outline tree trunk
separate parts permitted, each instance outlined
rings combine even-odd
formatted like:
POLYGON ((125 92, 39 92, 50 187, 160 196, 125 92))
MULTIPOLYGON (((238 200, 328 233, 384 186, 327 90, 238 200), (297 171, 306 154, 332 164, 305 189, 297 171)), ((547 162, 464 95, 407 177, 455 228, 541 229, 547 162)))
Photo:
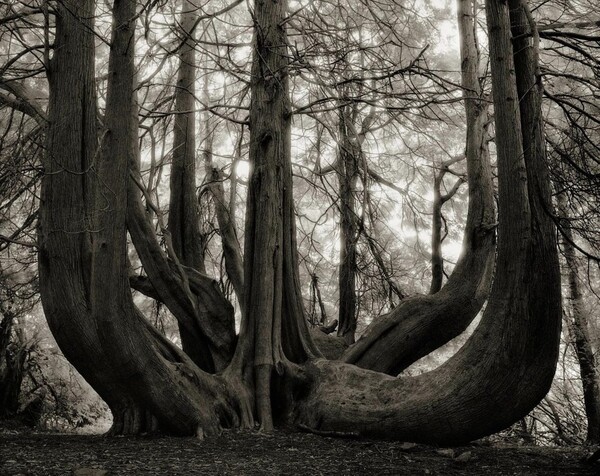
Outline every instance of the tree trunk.
MULTIPOLYGON (((170 180, 170 194, 168 228, 172 241, 173 251, 182 264, 202 272, 205 272, 202 240, 200 232, 196 193, 196 153, 195 102, 196 58, 193 29, 198 9, 191 0, 181 0, 180 31, 182 38, 178 54, 179 60, 178 76, 175 94, 175 109, 173 151, 170 180)), ((184 351, 202 368, 209 371, 215 371, 215 363, 211 361, 211 353, 206 351, 209 341, 198 328, 182 325, 178 320, 181 340, 184 351)))
POLYGON ((94 68, 94 37, 93 32, 94 2, 90 0, 80 2, 71 0, 57 5, 55 52, 50 64, 48 73, 50 88, 48 117, 49 121, 47 155, 44 162, 45 175, 42 182, 39 234, 39 261, 40 291, 45 314, 50 328, 64 355, 113 409, 122 403, 120 396, 124 392, 120 385, 112 380, 112 368, 106 364, 107 356, 100 343, 97 327, 88 306, 91 292, 90 283, 90 270, 92 263, 91 228, 89 224, 94 208, 91 198, 93 183, 90 177, 90 170, 96 154, 97 143, 94 68))
MULTIPOLYGON (((256 0, 254 12, 255 31, 251 89, 252 97, 250 112, 250 159, 252 170, 248 188, 244 254, 244 309, 238 347, 232 365, 232 371, 241 372, 244 380, 253 390, 257 418, 262 429, 269 431, 273 426, 271 392, 275 369, 279 375, 293 363, 303 362, 319 353, 309 336, 300 288, 298 271, 296 237, 292 190, 289 88, 286 27, 287 1, 256 0)), ((278 400, 287 399, 285 395, 279 395, 278 400)))
MULTIPOLYGON (((134 245, 148 278, 130 277, 132 287, 164 303, 177 320, 180 328, 184 328, 188 336, 195 339, 194 344, 186 352, 201 369, 212 372, 223 370, 231 360, 235 347, 235 324, 233 307, 222 293, 217 282, 193 269, 168 260, 158 242, 141 200, 140 193, 135 180, 131 178, 128 189, 128 214, 127 225, 134 245)), ((138 152, 132 158, 131 169, 134 176, 138 176, 138 152)))
MULTIPOLYGON (((600 383, 598 377, 596 360, 591 343, 586 307, 581 290, 579 266, 573 242, 573 235, 569 225, 563 228, 564 237, 562 245, 565 260, 568 288, 568 298, 570 310, 570 329, 576 356, 579 364, 583 390, 584 402, 587 420, 587 441, 591 443, 598 443, 600 439, 600 383)), ((564 196, 560 195, 559 200, 560 211, 563 217, 569 217, 564 196)))
POLYGON ((441 182, 443 175, 439 174, 434 177, 434 194, 432 210, 432 230, 431 245, 432 249, 431 256, 431 261, 432 275, 429 294, 435 294, 442 288, 444 272, 444 263, 442 251, 442 234, 443 222, 442 207, 441 182))
POLYGON ((495 238, 495 218, 492 176, 487 143, 488 115, 478 77, 479 55, 475 34, 476 22, 474 4, 469 0, 460 0, 458 11, 459 29, 461 36, 461 66, 467 128, 466 148, 467 174, 469 193, 468 213, 463 242, 463 252, 452 274, 443 288, 433 295, 412 297, 404 300, 392 312, 375 320, 356 343, 348 348, 342 357, 345 362, 392 375, 396 375, 420 358, 441 346, 464 331, 480 310, 488 294, 494 266, 495 238))
POLYGON ((358 162, 360 158, 360 145, 356 144, 351 132, 353 130, 351 106, 344 105, 339 109, 340 121, 339 128, 340 134, 339 157, 337 161, 336 173, 339 185, 340 217, 340 259, 338 279, 339 293, 338 336, 343 338, 347 345, 354 343, 358 317, 356 287, 358 228, 358 219, 356 211, 356 188, 358 180, 358 162))
POLYGON ((24 374, 24 367, 27 355, 26 350, 22 345, 18 345, 13 342, 11 338, 15 317, 11 312, 4 309, 1 302, 0 305, 2 318, 0 321, 0 418, 8 418, 16 416, 19 406, 19 400, 21 392, 21 386, 24 374))
POLYGON ((204 272, 204 262, 202 242, 199 230, 196 191, 196 140, 195 116, 196 102, 195 96, 196 68, 196 57, 193 27, 198 15, 198 7, 191 0, 181 0, 180 31, 182 44, 178 51, 179 63, 177 84, 175 92, 175 117, 172 166, 171 164, 169 215, 168 226, 172 237, 174 250, 183 264, 198 270, 204 272))
MULTIPOLYGON (((233 361, 221 376, 208 375, 149 325, 133 305, 128 284, 126 225, 131 188, 130 169, 136 158, 137 119, 134 89, 135 2, 115 0, 104 130, 98 154, 95 122, 93 0, 58 4, 56 47, 51 70, 50 123, 40 214, 40 282, 45 311, 56 339, 67 357, 109 404, 114 416, 113 433, 138 432, 159 427, 176 434, 215 434, 223 427, 248 426, 257 418, 264 430, 272 427, 274 409, 292 413, 298 423, 314 431, 348 432, 431 443, 456 444, 501 430, 524 416, 546 393, 555 370, 561 321, 560 286, 554 230, 547 214, 551 196, 541 148, 537 154, 523 153, 523 137, 531 137, 540 123, 521 121, 511 50, 508 4, 491 0, 487 4, 496 123, 499 178, 499 238, 497 274, 482 322, 466 345, 441 368, 418 377, 397 379, 343 363, 321 360, 308 332, 300 291, 293 207, 288 86, 286 20, 287 1, 256 0, 254 15, 255 35, 252 82, 250 155, 253 167, 249 188, 246 225, 245 298, 241 331, 233 361)), ((491 234, 471 225, 464 267, 472 266, 491 234)), ((483 207, 468 217, 481 227, 490 209, 483 207)), ((481 168, 469 169, 469 181, 484 180, 481 168)), ((517 68, 518 81, 531 81, 524 70, 517 68)), ((479 283, 465 283, 473 296, 479 283)), ((535 106, 524 96, 520 105, 535 106)), ((473 195, 489 189, 474 187, 473 195)))

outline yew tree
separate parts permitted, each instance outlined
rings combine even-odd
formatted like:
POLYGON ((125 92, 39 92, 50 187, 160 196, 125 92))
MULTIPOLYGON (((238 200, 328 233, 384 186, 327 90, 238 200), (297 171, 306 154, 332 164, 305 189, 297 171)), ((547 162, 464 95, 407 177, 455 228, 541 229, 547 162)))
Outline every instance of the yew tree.
POLYGON ((112 434, 132 434, 157 430, 179 435, 213 435, 225 428, 243 428, 259 424, 264 431, 288 423, 317 433, 366 435, 418 442, 456 444, 500 431, 526 415, 547 393, 556 366, 561 322, 560 279, 544 148, 535 24, 513 17, 530 18, 526 1, 486 0, 492 82, 498 177, 498 217, 496 223, 487 134, 489 118, 478 76, 475 2, 459 0, 459 23, 462 34, 462 78, 468 130, 466 150, 470 202, 462 256, 447 284, 434 295, 411 298, 379 320, 336 362, 323 358, 307 326, 298 267, 291 160, 290 53, 286 29, 289 12, 287 0, 256 0, 251 7, 254 36, 250 79, 249 148, 251 167, 246 208, 244 253, 240 332, 235 335, 233 309, 214 281, 204 273, 192 210, 194 189, 193 122, 187 113, 193 106, 193 37, 199 23, 188 13, 197 6, 192 0, 181 1, 181 40, 175 49, 181 64, 171 180, 171 211, 166 224, 140 179, 139 160, 136 48, 136 24, 142 16, 135 1, 115 0, 112 4, 112 30, 105 102, 97 101, 95 0, 66 0, 53 4, 55 30, 52 56, 47 64, 50 93, 47 115, 47 146, 39 218, 39 270, 42 301, 49 325, 66 357, 109 405, 113 415, 112 434), (416 377, 395 377, 403 368, 464 330, 488 299, 481 322, 466 344, 441 367, 416 377), (179 348, 152 327, 132 301, 131 285, 164 303, 179 322, 184 348, 179 348), (144 277, 129 277, 128 235, 144 269, 144 277), (154 208, 163 231, 164 247, 156 238, 149 211, 154 208), (518 45, 512 41, 511 16, 525 32, 518 45))

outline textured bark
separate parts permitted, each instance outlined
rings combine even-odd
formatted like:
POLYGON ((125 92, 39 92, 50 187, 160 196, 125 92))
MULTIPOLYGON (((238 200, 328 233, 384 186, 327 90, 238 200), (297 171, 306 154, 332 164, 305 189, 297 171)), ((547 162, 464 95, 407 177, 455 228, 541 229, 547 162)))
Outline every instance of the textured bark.
POLYGON ((50 328, 64 355, 112 408, 120 404, 125 393, 121 385, 112 379, 112 367, 106 364, 107 356, 100 343, 96 324, 88 306, 90 294, 90 270, 92 258, 90 218, 94 211, 91 195, 92 182, 89 177, 97 146, 94 71, 93 1, 88 0, 83 2, 71 1, 57 5, 55 51, 48 72, 50 91, 48 117, 49 121, 47 155, 44 162, 45 175, 42 182, 39 229, 39 262, 40 292, 45 314, 50 328))
POLYGON ((414 362, 463 332, 480 310, 488 294, 494 265, 495 238, 494 233, 495 219, 492 177, 487 146, 487 131, 488 115, 478 78, 479 57, 475 35, 475 17, 472 3, 467 0, 460 0, 458 17, 461 37, 461 66, 467 126, 466 150, 467 174, 469 193, 468 213, 463 242, 463 252, 453 272, 444 287, 437 294, 407 298, 390 313, 375 320, 356 343, 348 348, 342 357, 343 361, 373 370, 396 375, 414 362))
MULTIPOLYGON (((524 155, 523 140, 541 129, 539 103, 517 95, 507 3, 489 0, 487 6, 496 121, 499 179, 499 241, 496 279, 480 326, 462 349, 441 368, 415 378, 394 378, 343 363, 316 359, 318 353, 308 333, 299 282, 293 207, 285 20, 287 1, 256 0, 254 15, 256 31, 252 76, 250 156, 253 164, 247 208, 244 311, 240 336, 232 364, 219 376, 207 374, 147 323, 133 304, 129 290, 126 230, 132 197, 131 167, 137 155, 137 119, 134 89, 135 2, 115 1, 105 118, 101 146, 97 152, 94 74, 93 0, 58 4, 56 46, 50 76, 51 85, 48 151, 40 211, 40 278, 44 308, 53 332, 65 355, 110 405, 114 415, 113 433, 139 432, 159 427, 176 434, 215 434, 223 427, 248 426, 257 418, 264 430, 272 427, 275 401, 282 412, 293 410, 297 422, 314 431, 356 433, 430 443, 454 444, 492 433, 522 418, 546 393, 555 370, 561 322, 560 287, 554 230, 546 213, 551 201, 542 147, 524 155), (533 109, 523 112, 523 130, 518 105, 533 109)), ((475 272, 477 260, 488 268, 489 250, 481 244, 493 241, 488 226, 489 209, 481 206, 491 189, 473 186, 470 213, 466 241, 468 250, 460 266, 475 272)), ((473 297, 480 294, 483 280, 463 282, 468 291, 459 304, 470 313, 473 297)), ((485 181, 484 165, 469 168, 469 182, 485 181)), ((516 67, 519 82, 526 84, 533 78, 528 71, 516 67)), ((483 132, 470 137, 466 143, 481 148, 483 132)), ((180 280, 195 274, 185 268, 180 280)), ((438 313, 453 308, 439 304, 438 313)), ((156 251, 149 240, 144 246, 156 251)), ((433 297, 443 294, 451 282, 433 297)), ((163 267, 166 260, 153 262, 163 267)))
POLYGON ((350 106, 342 106, 340 110, 340 121, 339 125, 340 141, 336 171, 339 185, 340 233, 340 261, 338 278, 339 292, 338 336, 343 338, 348 345, 354 343, 358 317, 357 306, 356 283, 358 232, 358 218, 356 212, 356 188, 358 180, 360 153, 360 145, 352 135, 351 130, 353 130, 352 119, 353 114, 350 106))
MULTIPOLYGON (((180 27, 179 32, 183 39, 178 52, 179 65, 177 83, 175 93, 175 110, 172 165, 171 163, 168 228, 171 238, 174 253, 183 265, 204 272, 204 262, 202 238, 200 233, 196 194, 195 86, 196 74, 196 58, 193 29, 197 14, 197 7, 190 0, 181 0, 180 27)), ((211 360, 211 353, 206 351, 208 340, 197 326, 190 326, 178 319, 180 337, 183 348, 201 368, 211 371, 215 370, 215 365, 211 360)), ((193 303, 195 309, 197 303, 193 303)))
MULTIPOLYGON (((333 362, 317 361, 312 369, 315 382, 310 394, 297 408, 298 422, 319 431, 347 432, 440 444, 457 444, 495 432, 510 425, 524 416, 540 401, 549 389, 555 370, 559 346, 561 317, 560 282, 555 234, 552 222, 542 207, 551 205, 546 166, 539 155, 523 155, 523 137, 532 135, 534 130, 521 128, 514 64, 509 53, 512 49, 508 4, 495 0, 486 2, 493 87, 498 157, 499 207, 498 250, 496 275, 488 303, 481 322, 473 335, 457 354, 436 370, 411 378, 383 377, 377 373, 333 362)), ((518 70, 518 76, 526 73, 518 70)), ((530 80, 519 76, 518 80, 530 80)))
MULTIPOLYGON (((140 198, 140 194, 133 180, 130 180, 128 194, 128 229, 137 252, 148 278, 130 277, 130 284, 145 294, 164 303, 177 320, 180 327, 192 341, 192 345, 186 346, 185 351, 201 369, 212 372, 223 370, 231 360, 235 346, 235 324, 233 307, 223 295, 216 281, 191 268, 184 266, 177 266, 167 258, 156 239, 155 234, 140 198), (181 270, 186 273, 185 282, 180 275, 181 270)), ((132 164, 133 169, 137 170, 137 166, 132 164)))
MULTIPOLYGON (((195 97, 196 59, 193 29, 198 9, 191 0, 181 0, 180 31, 183 40, 178 52, 179 61, 178 76, 175 94, 175 117, 173 147, 173 155, 170 179, 170 195, 168 227, 172 237, 174 251, 183 264, 204 272, 204 261, 199 226, 196 193, 196 171, 195 110, 196 106, 195 97)), ((192 339, 189 345, 193 345, 192 339)))
POLYGON ((244 259, 244 308, 238 348, 232 365, 233 371, 242 372, 244 379, 253 389, 257 419, 263 429, 268 431, 274 426, 271 397, 271 385, 275 368, 280 374, 289 362, 302 362, 318 353, 309 336, 299 283, 292 190, 292 177, 290 151, 290 113, 287 56, 287 38, 284 19, 287 11, 287 1, 256 0, 254 12, 255 31, 251 89, 252 97, 250 112, 250 159, 252 166, 247 202, 244 259))

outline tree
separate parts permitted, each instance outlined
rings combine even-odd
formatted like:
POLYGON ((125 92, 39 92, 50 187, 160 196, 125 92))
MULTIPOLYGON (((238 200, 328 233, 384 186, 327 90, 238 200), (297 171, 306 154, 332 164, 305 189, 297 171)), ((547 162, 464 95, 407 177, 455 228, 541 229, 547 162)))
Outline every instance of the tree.
POLYGON ((374 321, 359 341, 344 352, 343 361, 367 368, 396 375, 417 360, 461 333, 476 316, 487 296, 492 273, 495 240, 494 229, 495 223, 493 189, 487 144, 487 125, 489 121, 479 80, 479 54, 476 36, 475 2, 461 1, 459 5, 458 20, 462 40, 461 49, 461 67, 467 126, 467 133, 465 154, 467 163, 469 190, 469 209, 463 244, 464 252, 446 285, 433 295, 407 299, 389 314, 374 321))
POLYGON ((58 6, 55 46, 56 52, 49 67, 50 86, 48 152, 45 165, 47 179, 43 184, 40 218, 40 246, 39 259, 41 296, 49 324, 63 352, 107 403, 113 413, 113 433, 134 433, 155 428, 157 423, 176 432, 195 433, 199 428, 208 433, 215 432, 219 425, 219 403, 208 411, 200 402, 213 399, 197 398, 204 391, 191 382, 200 382, 209 376, 201 372, 186 355, 161 336, 142 319, 132 304, 126 268, 126 224, 130 179, 129 167, 136 152, 134 103, 133 24, 136 6, 130 2, 115 2, 108 91, 104 122, 105 132, 99 142, 97 135, 94 90, 94 42, 93 31, 94 1, 64 3, 58 6), (97 185, 89 178, 92 174, 99 179, 97 185), (105 278, 107 271, 114 277, 110 281, 105 278), (84 346, 73 344, 86 341, 84 346))
MULTIPOLYGON (((65 1, 57 4, 54 52, 47 70, 50 84, 48 141, 40 209, 39 258, 41 296, 49 324, 63 352, 109 405, 114 417, 112 433, 119 434, 159 429, 177 434, 211 435, 226 427, 246 427, 257 421, 265 431, 284 419, 318 433, 353 433, 451 445, 493 433, 522 418, 545 395, 554 374, 561 323, 560 282, 553 224, 546 211, 550 205, 550 192, 541 140, 540 96, 535 67, 537 51, 531 48, 529 62, 513 62, 508 4, 495 0, 487 1, 499 175, 498 248, 495 278, 481 323, 466 345, 441 368, 414 378, 395 378, 343 362, 323 360, 308 331, 299 282, 290 150, 289 58, 286 31, 287 1, 256 0, 253 11, 254 33, 250 115, 250 159, 252 166, 246 210, 243 316, 233 355, 219 374, 202 367, 152 328, 133 304, 129 287, 127 248, 128 229, 152 287, 182 322, 194 318, 205 336, 221 341, 225 361, 231 340, 230 326, 218 319, 227 315, 227 306, 214 306, 215 312, 196 312, 195 297, 212 304, 219 302, 208 278, 185 264, 173 249, 170 262, 147 229, 150 222, 142 207, 137 165, 139 155, 134 54, 136 4, 122 0, 114 1, 106 105, 99 129, 94 70, 94 1, 65 1)), ((473 127, 467 143, 468 181, 471 197, 466 252, 455 273, 477 272, 476 279, 455 280, 456 297, 446 287, 428 299, 411 301, 423 319, 448 324, 438 313, 450 310, 475 316, 485 295, 493 253, 489 176, 486 172, 484 126, 473 127)), ((383 344, 394 357, 382 367, 390 373, 415 356, 398 358, 398 346, 374 339, 370 349, 383 344)), ((486 121, 477 106, 480 96, 465 94, 467 104, 473 107, 469 121, 486 121)), ((471 53, 463 61, 471 68, 465 78, 477 77, 471 53)), ((383 330, 368 332, 390 335, 389 318, 383 330)), ((512 8, 527 13, 525 3, 512 8)))
POLYGON ((495 279, 481 323, 466 345, 439 369, 415 378, 381 380, 381 376, 337 364, 337 372, 317 363, 322 370, 318 387, 303 405, 306 422, 326 430, 346 430, 359 427, 362 434, 386 434, 403 439, 456 443, 494 431, 518 415, 525 416, 529 406, 546 392, 554 371, 560 333, 560 282, 555 240, 550 217, 542 211, 551 202, 542 149, 531 149, 524 155, 523 143, 540 123, 527 121, 529 112, 539 121, 541 116, 533 110, 525 111, 517 105, 539 99, 539 88, 528 89, 525 96, 519 98, 516 84, 535 83, 535 76, 526 70, 514 67, 512 56, 504 53, 511 51, 509 9, 506 3, 491 1, 486 3, 494 98, 499 177, 499 207, 498 250, 495 279), (538 272, 543 272, 549 281, 534 279, 538 272), (398 402, 386 408, 381 401, 398 402), (347 394, 343 400, 332 398, 336 395, 347 394), (526 120, 521 122, 520 108, 526 120))
POLYGON ((3 305, 0 309, 2 317, 0 321, 0 415, 3 418, 16 415, 19 408, 19 399, 21 391, 21 386, 24 376, 24 368, 27 356, 27 349, 19 335, 17 339, 13 338, 13 328, 17 328, 16 318, 11 309, 5 309, 3 305))
MULTIPOLYGON (((579 265, 573 244, 573 235, 569 228, 563 228, 564 238, 562 244, 566 267, 568 288, 568 298, 570 305, 570 318, 571 324, 570 328, 577 358, 579 364, 583 390, 585 408, 588 426, 587 433, 587 441, 596 442, 600 440, 600 386, 596 366, 596 358, 591 343, 588 319, 583 294, 581 289, 579 265)), ((560 197, 561 212, 566 213, 565 197, 560 197)))

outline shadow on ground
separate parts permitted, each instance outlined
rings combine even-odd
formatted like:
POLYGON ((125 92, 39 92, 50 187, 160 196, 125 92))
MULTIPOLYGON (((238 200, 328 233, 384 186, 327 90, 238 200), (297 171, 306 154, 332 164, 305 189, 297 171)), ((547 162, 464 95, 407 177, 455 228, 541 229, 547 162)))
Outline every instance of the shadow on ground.
POLYGON ((451 449, 444 449, 393 442, 330 438, 303 433, 276 432, 271 436, 252 431, 228 432, 219 437, 200 440, 188 438, 148 437, 128 437, 108 438, 96 435, 71 435, 3 430, 0 434, 0 475, 55 475, 74 474, 80 476, 126 475, 183 475, 194 474, 217 475, 400 475, 591 475, 600 474, 600 466, 582 462, 592 450, 584 448, 553 448, 475 445, 451 449))

